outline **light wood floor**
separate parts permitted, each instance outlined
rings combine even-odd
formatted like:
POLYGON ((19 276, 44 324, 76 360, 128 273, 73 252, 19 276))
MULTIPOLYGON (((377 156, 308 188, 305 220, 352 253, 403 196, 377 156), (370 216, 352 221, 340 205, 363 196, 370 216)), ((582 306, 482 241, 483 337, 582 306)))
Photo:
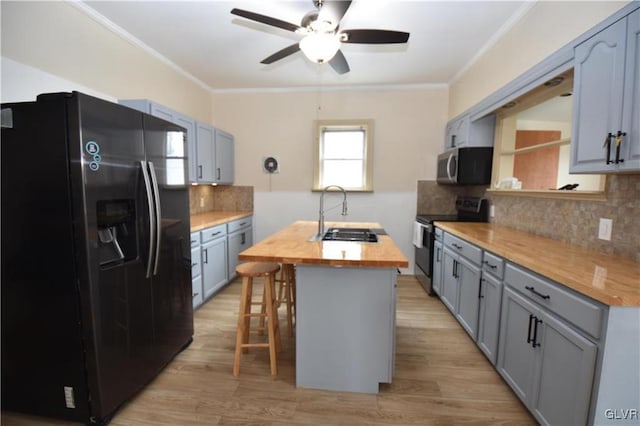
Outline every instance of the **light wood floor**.
MULTIPOLYGON (((278 360, 279 375, 275 379, 270 376, 267 350, 255 349, 243 356, 238 379, 231 376, 240 285, 237 280, 196 311, 194 341, 141 393, 121 409, 112 421, 112 425, 214 425, 218 424, 375 425, 426 425, 493 424, 518 425, 537 424, 532 417, 440 301, 427 296, 413 276, 401 276, 398 285, 396 370, 392 385, 381 385, 379 395, 344 393, 295 388, 295 364, 293 339, 287 339, 283 305, 280 310, 284 349, 278 360)), ((1 425, 59 425, 64 423, 45 419, 2 412, 1 425)))

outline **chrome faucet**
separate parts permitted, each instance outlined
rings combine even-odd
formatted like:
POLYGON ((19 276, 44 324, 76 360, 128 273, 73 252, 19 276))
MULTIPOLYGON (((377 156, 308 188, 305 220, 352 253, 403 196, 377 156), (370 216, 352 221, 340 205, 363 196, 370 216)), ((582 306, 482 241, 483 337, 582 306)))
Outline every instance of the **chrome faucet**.
POLYGON ((341 215, 346 217, 347 213, 347 194, 344 188, 340 186, 336 185, 329 185, 323 189, 323 191, 320 197, 319 217, 318 224, 318 234, 317 236, 318 240, 321 240, 323 236, 325 231, 324 226, 324 215, 325 211, 331 210, 339 206, 339 204, 331 207, 326 210, 324 208, 324 196, 327 191, 331 188, 336 188, 343 192, 343 196, 342 207, 342 211, 341 215))

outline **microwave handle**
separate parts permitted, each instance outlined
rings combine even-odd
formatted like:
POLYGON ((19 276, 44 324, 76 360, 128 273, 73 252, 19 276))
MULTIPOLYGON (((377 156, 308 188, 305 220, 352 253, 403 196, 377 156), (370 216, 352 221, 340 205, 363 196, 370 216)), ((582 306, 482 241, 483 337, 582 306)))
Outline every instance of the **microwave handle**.
POLYGON ((450 154, 448 159, 446 168, 449 181, 453 181, 454 180, 451 174, 451 161, 453 160, 454 156, 454 154, 450 154))

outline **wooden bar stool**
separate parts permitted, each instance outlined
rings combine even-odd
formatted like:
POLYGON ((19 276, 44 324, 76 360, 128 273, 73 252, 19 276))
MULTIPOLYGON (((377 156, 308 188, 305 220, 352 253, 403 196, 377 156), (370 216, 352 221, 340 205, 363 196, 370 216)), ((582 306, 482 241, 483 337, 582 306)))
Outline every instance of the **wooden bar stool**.
POLYGON ((295 270, 293 264, 282 264, 280 278, 276 280, 279 284, 278 295, 278 306, 284 302, 286 305, 286 314, 288 326, 288 334, 291 338, 293 335, 293 319, 295 316, 295 270))
MULTIPOLYGON (((233 376, 238 376, 241 352, 248 352, 249 347, 265 347, 269 348, 271 375, 277 375, 276 351, 281 350, 281 343, 277 310, 277 301, 275 293, 275 275, 281 269, 277 263, 255 262, 240 263, 236 268, 236 272, 242 279, 242 288, 236 338, 236 344, 233 371, 233 376), (268 343, 249 343, 249 337, 252 317, 259 317, 262 325, 266 316, 267 323, 268 343), (264 277, 263 302, 252 302, 253 278, 264 277), (258 313, 251 313, 251 305, 260 305, 264 308, 258 313)), ((260 326, 257 331, 264 330, 264 326, 260 326)))

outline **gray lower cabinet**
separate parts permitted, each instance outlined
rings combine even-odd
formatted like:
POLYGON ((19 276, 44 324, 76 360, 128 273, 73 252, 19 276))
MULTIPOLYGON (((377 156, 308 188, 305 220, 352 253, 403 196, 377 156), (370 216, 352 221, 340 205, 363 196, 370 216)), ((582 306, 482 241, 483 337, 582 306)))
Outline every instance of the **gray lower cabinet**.
POLYGON ((195 308, 201 305, 203 301, 203 294, 201 272, 202 271, 200 237, 200 232, 193 232, 190 234, 191 256, 191 264, 192 286, 193 307, 195 308))
POLYGON ((436 236, 436 240, 434 244, 433 262, 432 279, 432 284, 434 292, 438 295, 442 297, 443 274, 444 252, 443 245, 442 241, 437 239, 437 233, 436 236))
POLYGON ((596 173, 631 172, 640 170, 640 9, 636 11, 616 22, 575 47, 574 103, 573 112, 573 139, 571 145, 570 173, 596 173))
POLYGON ((296 266, 296 387, 354 392, 379 393, 379 383, 391 383, 394 373, 395 351, 395 331, 397 268, 343 267, 320 266, 300 264, 296 266))
POLYGON ((479 299, 480 273, 480 267, 472 263, 463 257, 459 257, 457 271, 459 284, 458 297, 458 308, 456 313, 456 317, 467 333, 475 340, 477 339, 478 325, 479 299))
POLYGON ((479 296, 478 333, 477 343, 479 347, 488 359, 495 365, 497 360, 500 323, 500 317, 503 285, 501 281, 493 275, 487 274, 483 270, 480 286, 479 296))
POLYGON ((235 276, 235 269, 239 262, 238 259, 238 254, 253 245, 253 235, 252 218, 250 217, 234 221, 228 224, 228 233, 227 237, 228 243, 228 267, 229 281, 235 276))
POLYGON ((497 367, 498 371, 541 424, 587 424, 598 349, 597 342, 590 339, 574 325, 565 321, 567 316, 581 319, 583 324, 591 323, 590 316, 599 316, 599 312, 590 309, 589 302, 572 299, 573 294, 554 292, 554 284, 508 264, 503 295, 499 351, 497 367), (554 312, 556 307, 573 305, 574 312, 559 311, 565 320, 559 318, 554 312), (528 293, 519 293, 518 288, 525 288, 528 293))
POLYGON ((445 233, 443 247, 442 289, 441 298, 447 307, 456 317, 465 330, 475 340, 477 336, 478 326, 479 291, 480 279, 480 260, 483 252, 477 247, 452 235, 445 233))
POLYGON ((226 236, 227 232, 227 228, 226 224, 221 224, 201 231, 201 237, 202 243, 201 247, 202 267, 203 299, 207 299, 228 282, 228 265, 227 240, 226 236))
POLYGON ((457 255, 447 248, 443 248, 442 277, 441 281, 442 283, 440 296, 443 303, 451 312, 455 314, 457 308, 458 294, 458 281, 455 269, 456 269, 456 263, 457 255))

